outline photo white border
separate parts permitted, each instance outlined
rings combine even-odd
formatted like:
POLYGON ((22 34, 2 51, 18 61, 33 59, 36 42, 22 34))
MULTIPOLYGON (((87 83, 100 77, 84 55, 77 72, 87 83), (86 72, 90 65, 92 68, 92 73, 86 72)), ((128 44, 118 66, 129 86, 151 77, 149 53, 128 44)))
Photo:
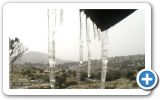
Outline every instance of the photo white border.
MULTIPOLYGON (((146 95, 150 94, 151 91, 145 91, 141 89, 9 89, 9 34, 6 34, 3 29, 3 90, 4 94, 9 95, 146 95)), ((49 8, 58 8, 71 9, 75 8, 80 9, 144 9, 145 11, 145 69, 151 69, 151 6, 147 3, 25 3, 28 4, 36 4, 39 6, 46 6, 49 8)), ((5 3, 3 7, 2 8, 4 13, 5 8, 15 3, 5 3)), ((2 22, 2 27, 4 24, 4 22, 3 24, 2 22)), ((22 4, 20 3, 19 3, 17 4, 22 4)), ((2 21, 3 22, 3 18, 2 21)))

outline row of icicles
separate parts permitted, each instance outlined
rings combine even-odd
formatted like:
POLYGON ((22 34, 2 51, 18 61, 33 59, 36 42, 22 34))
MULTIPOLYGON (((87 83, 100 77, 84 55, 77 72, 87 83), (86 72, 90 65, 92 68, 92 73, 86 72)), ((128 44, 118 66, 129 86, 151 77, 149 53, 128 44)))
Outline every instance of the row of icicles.
MULTIPOLYGON (((101 39, 101 55, 102 63, 101 80, 101 87, 99 88, 105 88, 104 86, 106 75, 107 70, 108 56, 108 36, 107 31, 103 32, 98 28, 97 29, 97 25, 91 21, 91 19, 85 15, 84 11, 80 11, 79 9, 80 28, 79 49, 79 68, 83 63, 83 44, 84 40, 83 39, 85 33, 86 35, 86 40, 88 52, 88 78, 90 78, 91 72, 91 39, 90 34, 93 34, 94 31, 94 39, 98 37, 99 42, 101 39), (93 31, 90 30, 92 29, 93 31)), ((61 26, 63 22, 63 10, 61 9, 49 9, 48 12, 48 49, 49 61, 49 65, 51 70, 50 71, 50 84, 51 88, 55 88, 55 66, 56 62, 55 55, 55 41, 54 36, 56 32, 57 26, 58 28, 60 24, 61 26)), ((77 72, 79 72, 79 70, 77 67, 77 72)))

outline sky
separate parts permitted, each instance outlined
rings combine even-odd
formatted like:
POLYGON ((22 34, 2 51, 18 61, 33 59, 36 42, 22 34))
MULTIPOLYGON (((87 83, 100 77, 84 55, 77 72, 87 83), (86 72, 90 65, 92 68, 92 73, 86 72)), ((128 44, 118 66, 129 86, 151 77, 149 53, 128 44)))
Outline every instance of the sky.
MULTIPOLYGON (((9 37, 14 38, 14 37, 18 37, 23 44, 30 50, 27 51, 36 51, 46 53, 48 53, 48 14, 47 16, 48 7, 46 6, 33 5, 21 4, 13 4, 6 6, 3 10, 3 33, 5 34, 9 34, 9 37)), ((145 52, 145 14, 144 10, 137 10, 126 18, 108 30, 109 40, 109 52, 108 50, 109 57, 118 56, 122 56, 138 54, 144 54, 145 52)), ((79 26, 78 9, 64 9, 63 26, 59 27, 55 35, 56 57, 61 59, 68 60, 78 61, 79 59, 79 26)), ((91 38, 91 58, 94 59, 100 59, 101 57, 101 42, 96 39, 94 41, 94 37, 92 33, 91 38)), ((87 57, 87 45, 88 44, 84 43, 84 58, 86 61, 87 57)))

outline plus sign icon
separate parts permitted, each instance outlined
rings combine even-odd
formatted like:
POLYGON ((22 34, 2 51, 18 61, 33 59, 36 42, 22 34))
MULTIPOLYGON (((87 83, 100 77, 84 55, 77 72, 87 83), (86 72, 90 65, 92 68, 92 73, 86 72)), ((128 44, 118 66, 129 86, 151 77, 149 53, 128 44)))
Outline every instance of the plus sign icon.
POLYGON ((149 90, 153 89, 156 85, 158 80, 157 75, 154 71, 150 70, 144 70, 146 69, 142 70, 137 74, 137 78, 136 79, 137 83, 141 88, 145 90, 149 90))

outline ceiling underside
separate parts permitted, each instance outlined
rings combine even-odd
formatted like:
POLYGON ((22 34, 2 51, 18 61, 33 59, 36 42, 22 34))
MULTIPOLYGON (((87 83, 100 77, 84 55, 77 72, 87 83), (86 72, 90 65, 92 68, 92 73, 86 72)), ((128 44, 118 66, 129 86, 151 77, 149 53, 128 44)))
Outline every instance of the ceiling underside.
POLYGON ((81 9, 82 12, 83 10, 87 17, 90 17, 91 20, 96 24, 98 28, 100 28, 101 31, 104 31, 108 29, 122 20, 134 12, 136 9, 81 9))

